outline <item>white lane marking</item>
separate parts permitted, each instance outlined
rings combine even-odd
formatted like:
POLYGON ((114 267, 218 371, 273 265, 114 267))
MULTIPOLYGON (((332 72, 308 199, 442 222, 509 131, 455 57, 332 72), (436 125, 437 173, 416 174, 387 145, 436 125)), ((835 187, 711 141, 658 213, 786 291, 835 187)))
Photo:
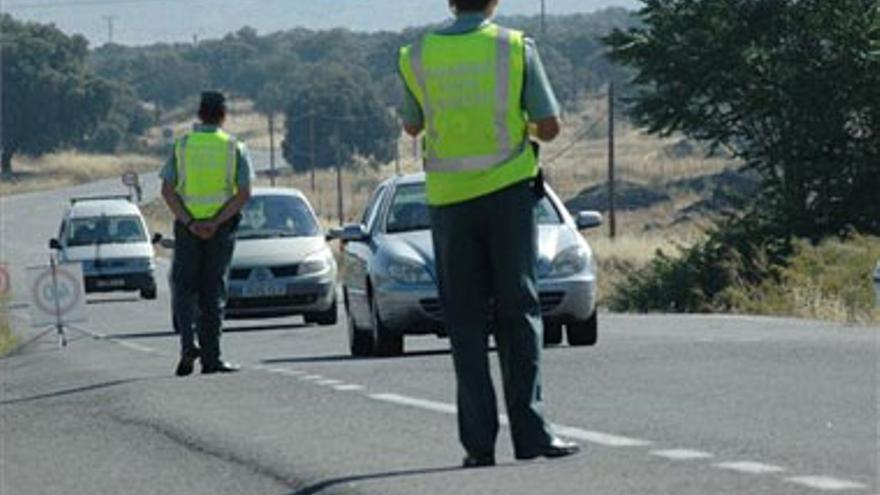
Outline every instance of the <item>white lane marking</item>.
POLYGON ((294 377, 299 377, 305 375, 306 373, 302 371, 297 370, 283 369, 276 369, 276 372, 283 375, 294 377))
MULTIPOLYGON (((561 425, 552 425, 555 432, 563 436, 602 445, 616 447, 633 447, 651 445, 648 441, 630 438, 561 425)), ((457 409, 454 405, 445 403, 421 399, 395 394, 373 394, 368 397, 376 400, 449 414, 457 414, 457 409)), ((502 413, 499 417, 499 423, 506 427, 509 423, 507 416, 502 413)))
POLYGON ((696 450, 682 449, 670 449, 668 450, 656 450, 651 452, 652 455, 672 460, 690 460, 705 459, 713 457, 713 454, 696 450))
POLYGON ((154 354, 158 354, 159 351, 149 347, 138 344, 125 341, 117 340, 112 340, 117 344, 127 348, 133 350, 143 353, 154 354))
POLYGON ((301 376, 300 379, 304 381, 313 381, 325 379, 322 375, 317 375, 311 374, 309 375, 301 376))
POLYGON ((360 391, 364 390, 364 387, 360 385, 350 384, 341 384, 343 385, 338 385, 331 387, 338 391, 345 391, 347 392, 360 391))
POLYGON ((738 461, 736 462, 727 462, 715 464, 716 467, 729 470, 750 474, 766 474, 783 472, 784 468, 777 466, 748 461, 738 461))
POLYGON ((376 400, 408 406, 420 408, 442 413, 453 414, 457 414, 457 408, 453 405, 444 403, 408 397, 396 394, 371 394, 369 397, 376 400))
POLYGON ((561 425, 553 425, 553 430, 559 435, 609 447, 642 447, 651 445, 651 442, 644 440, 587 430, 579 428, 561 425))
POLYGON ((344 382, 340 380, 332 379, 325 379, 321 380, 315 381, 316 384, 324 386, 331 386, 343 384, 344 382))
POLYGON ((868 488, 865 484, 830 477, 820 476, 802 476, 800 477, 793 477, 785 479, 786 482, 798 484, 812 488, 830 491, 855 490, 860 490, 868 488))

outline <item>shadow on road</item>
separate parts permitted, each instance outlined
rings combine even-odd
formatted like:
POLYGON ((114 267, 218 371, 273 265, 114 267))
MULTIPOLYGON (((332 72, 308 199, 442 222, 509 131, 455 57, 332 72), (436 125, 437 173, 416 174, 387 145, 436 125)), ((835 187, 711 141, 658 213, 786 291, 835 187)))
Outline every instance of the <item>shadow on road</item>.
POLYGON ((152 380, 156 378, 166 378, 164 377, 144 377, 128 379, 116 380, 95 384, 56 391, 48 393, 15 399, 0 401, 0 405, 10 405, 72 395, 92 391, 105 389, 121 385, 144 381, 152 380))
POLYGON ((126 297, 122 296, 123 297, 118 297, 95 299, 88 299, 86 302, 87 305, 98 305, 119 303, 138 302, 141 300, 138 296, 130 296, 126 297))
POLYGON ((402 355, 393 357, 353 357, 347 354, 328 355, 320 356, 310 356, 283 358, 268 359, 260 361, 263 364, 305 363, 328 362, 353 361, 379 361, 386 360, 419 358, 433 356, 446 355, 450 354, 450 349, 439 349, 435 350, 428 350, 408 352, 402 355))
POLYGON ((361 475, 354 475, 330 479, 313 484, 290 494, 291 495, 314 495, 334 486, 357 482, 375 480, 386 479, 452 472, 462 470, 457 466, 393 471, 361 475))
POLYGON ((223 333, 249 332, 254 331, 266 331, 286 329, 304 329, 311 328, 311 326, 303 323, 283 323, 281 324, 269 324, 245 326, 238 326, 228 327, 224 325, 223 333))

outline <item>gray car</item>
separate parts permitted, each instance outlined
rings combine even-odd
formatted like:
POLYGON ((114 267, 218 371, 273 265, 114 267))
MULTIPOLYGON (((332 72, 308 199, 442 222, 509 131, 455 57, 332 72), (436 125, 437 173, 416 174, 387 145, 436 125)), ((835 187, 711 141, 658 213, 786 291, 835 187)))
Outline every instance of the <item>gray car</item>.
MULTIPOLYGON (((332 230, 330 235, 343 241, 343 296, 348 315, 348 332, 350 351, 354 356, 402 354, 404 347, 404 336, 430 334, 445 336, 436 280, 435 261, 429 227, 429 211, 426 203, 424 174, 415 174, 390 179, 381 184, 373 194, 359 223, 332 230)), ((564 329, 570 345, 594 345, 597 339, 596 292, 596 264, 591 248, 577 230, 600 226, 602 219, 598 212, 581 212, 573 219, 553 191, 547 186, 547 194, 535 209, 539 228, 539 257, 538 266, 540 299, 545 326, 545 344, 560 344, 564 329)))
POLYGON ((229 293, 225 313, 226 319, 259 318, 302 315, 307 323, 333 326, 337 321, 336 278, 337 274, 336 262, 311 206, 304 195, 296 189, 274 188, 256 188, 243 210, 229 277, 229 293))

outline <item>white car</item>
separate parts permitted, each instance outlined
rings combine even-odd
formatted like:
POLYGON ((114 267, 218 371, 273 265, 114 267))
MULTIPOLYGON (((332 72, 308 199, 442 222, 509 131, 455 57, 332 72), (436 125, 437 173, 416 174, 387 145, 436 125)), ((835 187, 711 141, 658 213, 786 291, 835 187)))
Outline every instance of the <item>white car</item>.
POLYGON ((128 196, 73 197, 63 217, 57 238, 50 239, 50 248, 58 250, 60 262, 80 262, 82 266, 86 292, 139 291, 143 299, 155 299, 157 294, 155 275, 155 253, 153 245, 161 240, 161 234, 150 237, 148 227, 138 206, 130 201, 128 196))
POLYGON ((324 233, 306 197, 296 189, 280 188, 257 188, 243 209, 229 279, 229 292, 225 312, 225 319, 261 318, 302 315, 306 322, 333 326, 337 321, 336 278, 337 266, 331 250, 326 241, 324 233))

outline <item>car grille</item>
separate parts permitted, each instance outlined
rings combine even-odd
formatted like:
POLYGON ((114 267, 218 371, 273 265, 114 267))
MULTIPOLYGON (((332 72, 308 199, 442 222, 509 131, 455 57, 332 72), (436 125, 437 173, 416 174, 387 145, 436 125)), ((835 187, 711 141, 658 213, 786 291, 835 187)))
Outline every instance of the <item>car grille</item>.
POLYGON ((255 298, 229 299, 225 308, 232 310, 239 309, 248 309, 271 308, 293 306, 301 306, 315 303, 318 299, 318 294, 300 294, 296 295, 290 295, 269 297, 255 298))
MULTIPOLYGON (((298 274, 299 264, 290 264, 288 265, 282 265, 271 267, 269 269, 274 277, 278 278, 295 276, 298 274)), ((247 280, 250 276, 253 268, 235 268, 230 271, 230 279, 235 280, 247 280)))
MULTIPOLYGON (((562 302, 565 296, 565 292, 543 292, 539 294, 542 313, 547 313, 556 309, 562 302)), ((440 320, 443 316, 441 305, 437 298, 428 298, 420 300, 420 306, 427 314, 436 319, 440 320)))
POLYGON ((298 272, 299 265, 295 264, 291 264, 289 265, 284 265, 280 266, 270 267, 270 270, 275 277, 285 277, 296 276, 298 272))

